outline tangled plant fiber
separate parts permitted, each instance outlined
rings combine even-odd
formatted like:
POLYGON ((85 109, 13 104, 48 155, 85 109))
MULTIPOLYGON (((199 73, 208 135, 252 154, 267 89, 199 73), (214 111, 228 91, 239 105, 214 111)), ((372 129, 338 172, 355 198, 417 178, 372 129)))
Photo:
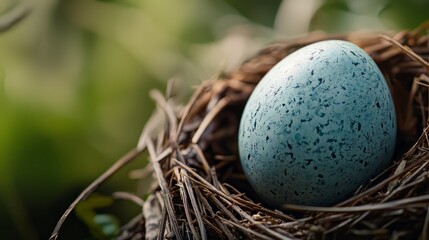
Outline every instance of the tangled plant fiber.
POLYGON ((85 190, 72 204, 60 220, 50 239, 56 239, 62 223, 78 202, 86 198, 119 169, 145 151, 149 153, 150 162, 145 169, 133 172, 134 177, 143 178, 149 173, 154 176, 150 189, 144 194, 149 196, 143 200, 142 195, 120 192, 113 194, 115 198, 127 199, 141 205, 142 212, 131 221, 122 227, 117 239, 333 239, 373 238, 378 239, 407 239, 414 238, 429 239, 429 139, 427 126, 429 94, 429 22, 412 31, 403 31, 395 33, 354 33, 342 35, 331 35, 315 33, 296 39, 269 45, 234 71, 222 74, 215 79, 201 83, 186 106, 177 105, 168 88, 166 96, 154 90, 150 94, 157 104, 157 109, 144 128, 137 147, 120 159, 85 190), (240 166, 237 147, 237 132, 242 111, 250 94, 259 81, 273 66, 290 53, 308 44, 327 39, 347 40, 359 46, 373 58, 383 73, 393 95, 398 121, 398 139, 396 153, 392 164, 382 173, 357 190, 354 196, 333 207, 316 207, 285 204, 281 209, 274 209, 260 203, 248 184, 240 166))

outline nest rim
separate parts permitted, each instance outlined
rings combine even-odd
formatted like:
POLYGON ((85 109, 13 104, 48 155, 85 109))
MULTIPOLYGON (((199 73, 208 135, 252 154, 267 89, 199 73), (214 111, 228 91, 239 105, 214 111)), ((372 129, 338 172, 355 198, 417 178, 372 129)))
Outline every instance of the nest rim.
POLYGON ((119 239, 130 239, 139 232, 151 239, 171 238, 182 239, 186 237, 201 239, 217 238, 294 239, 306 239, 331 238, 340 236, 388 238, 406 236, 427 238, 429 233, 429 190, 423 186, 429 182, 429 128, 425 122, 428 118, 429 56, 429 21, 412 31, 402 31, 395 33, 353 33, 341 35, 312 34, 296 39, 269 45, 234 71, 220 74, 218 78, 201 83, 185 107, 178 105, 167 90, 166 97, 158 91, 151 91, 150 95, 157 104, 157 110, 146 124, 136 147, 118 161, 84 190, 63 215, 50 238, 56 239, 62 224, 77 204, 86 198, 122 167, 145 151, 149 153, 150 162, 147 173, 153 173, 155 180, 147 198, 143 200, 139 194, 128 195, 127 200, 137 197, 143 210, 140 221, 121 230, 119 239), (243 182, 243 176, 235 176, 232 172, 237 169, 237 150, 233 144, 226 149, 217 149, 233 141, 235 131, 230 125, 238 126, 237 117, 228 117, 226 112, 242 108, 256 85, 269 69, 290 53, 310 43, 329 39, 345 40, 356 44, 367 52, 379 66, 387 81, 394 99, 398 120, 398 138, 406 142, 391 165, 382 173, 350 198, 332 207, 320 207, 285 204, 280 211, 252 200, 249 196, 221 178, 234 177, 243 182), (397 216, 406 216, 419 226, 417 230, 402 222, 397 216), (305 213, 302 217, 291 216, 290 211, 305 213), (395 230, 399 224, 404 224, 403 229, 395 230), (416 209, 425 211, 417 214, 416 209))

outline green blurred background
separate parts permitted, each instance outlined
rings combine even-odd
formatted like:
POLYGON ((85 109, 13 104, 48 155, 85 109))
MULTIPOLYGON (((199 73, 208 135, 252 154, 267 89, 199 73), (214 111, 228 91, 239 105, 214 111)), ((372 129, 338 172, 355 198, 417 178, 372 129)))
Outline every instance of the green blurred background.
MULTIPOLYGON (((17 6, 30 6, 30 14, 10 30, 0 34, 0 239, 47 239, 64 210, 83 189, 123 154, 135 146, 142 128, 154 105, 147 94, 152 87, 164 91, 168 79, 175 78, 179 95, 184 102, 199 82, 234 67, 268 43, 303 34, 309 31, 346 32, 360 30, 393 30, 416 27, 429 17, 429 0, 359 0, 282 0, 265 1, 231 0, 206 1, 196 0, 62 0, 1 0, 0 11, 4 17, 17 6)), ((138 183, 127 178, 128 171, 145 165, 144 158, 138 160, 105 185, 100 191, 108 194, 118 190, 135 190, 138 183)), ((66 222, 60 239, 89 239, 87 229, 73 214, 66 222)), ((125 220, 140 210, 119 202, 115 207, 120 210, 125 220)))

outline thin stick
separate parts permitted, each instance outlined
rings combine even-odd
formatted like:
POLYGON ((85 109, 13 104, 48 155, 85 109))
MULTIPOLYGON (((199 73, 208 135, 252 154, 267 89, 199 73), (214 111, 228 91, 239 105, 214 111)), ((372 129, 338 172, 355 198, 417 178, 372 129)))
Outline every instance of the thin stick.
MULTIPOLYGON (((393 180, 399 178, 407 173, 417 165, 419 164, 415 163, 413 165, 409 166, 403 172, 396 174, 390 176, 381 182, 374 186, 347 200, 343 202, 338 204, 338 206, 344 206, 360 199, 364 196, 366 196, 370 194, 371 193, 378 191, 382 189, 386 186, 386 184, 391 182, 393 180)), ((404 155, 405 157, 408 153, 404 155)))
MULTIPOLYGON (((228 210, 226 206, 219 200, 217 199, 215 195, 212 194, 210 197, 215 205, 228 217, 233 221, 233 222, 238 223, 239 221, 233 214, 232 212, 228 210)), ((249 232, 245 229, 241 229, 240 227, 241 232, 249 238, 251 238, 251 236, 249 232)))
POLYGON ((270 240, 275 239, 259 233, 249 228, 247 228, 239 224, 221 217, 220 218, 221 220, 227 224, 239 229, 243 232, 247 232, 256 237, 258 238, 256 239, 261 239, 270 240))
POLYGON ((150 96, 154 99, 157 104, 166 114, 168 118, 170 125, 170 141, 173 142, 176 138, 175 133, 176 135, 177 127, 177 122, 176 117, 171 107, 166 100, 159 91, 155 90, 151 90, 150 92, 150 96))
POLYGON ((168 215, 165 207, 163 208, 162 209, 162 218, 160 222, 159 231, 159 233, 157 237, 157 240, 161 240, 164 239, 164 234, 165 232, 168 215))
POLYGON ((143 207, 144 203, 144 200, 137 196, 128 192, 114 192, 113 195, 113 197, 117 199, 128 200, 135 203, 136 204, 142 207, 143 207))
POLYGON ((192 188, 191 184, 188 178, 188 175, 186 171, 187 170, 181 169, 181 173, 185 186, 186 190, 187 188, 187 193, 189 196, 191 203, 192 208, 193 206, 194 213, 200 230, 201 238, 201 239, 205 240, 207 239, 207 235, 205 227, 203 223, 203 222, 199 208, 197 204, 197 201, 195 197, 194 192, 192 188))
POLYGON ((223 224, 221 222, 219 219, 219 217, 214 213, 212 208, 209 204, 207 200, 202 194, 199 190, 198 188, 195 190, 197 195, 198 195, 206 209, 217 224, 221 229, 223 232, 227 237, 227 239, 233 239, 233 236, 229 229, 223 224))
POLYGON ((189 115, 189 113, 191 109, 194 105, 198 98, 206 87, 203 83, 195 92, 190 101, 187 105, 183 113, 177 128, 176 137, 175 141, 178 142, 179 139, 178 139, 183 128, 185 121, 189 115))
POLYGON ((383 203, 362 205, 361 206, 343 207, 326 207, 304 206, 290 204, 286 204, 282 205, 283 209, 286 209, 300 211, 310 211, 325 212, 346 213, 357 212, 374 211, 378 211, 408 207, 407 204, 413 204, 413 207, 420 207, 425 205, 429 203, 429 195, 424 195, 420 196, 414 197, 383 203))
POLYGON ((173 205, 172 198, 168 189, 168 186, 165 179, 164 178, 162 170, 158 161, 153 161, 156 159, 154 147, 152 142, 151 139, 147 139, 146 143, 147 143, 148 150, 151 157, 151 161, 153 165, 154 171, 161 189, 165 207, 166 208, 168 217, 173 231, 177 239, 182 239, 179 229, 177 219, 175 216, 173 205))
MULTIPOLYGON (((233 204, 229 201, 226 199, 221 197, 220 199, 226 203, 231 206, 231 208, 239 214, 250 223, 257 228, 258 228, 268 234, 278 239, 289 240, 291 239, 290 236, 285 236, 269 228, 263 224, 259 224, 248 214, 242 209, 240 208, 238 204, 233 204)), ((226 192, 229 196, 230 192, 226 189, 221 185, 219 185, 223 191, 224 192, 226 192)), ((214 181, 218 181, 216 175, 213 175, 214 181)))
POLYGON ((408 46, 404 46, 394 39, 390 37, 385 35, 381 35, 381 37, 391 43, 395 46, 401 49, 406 54, 413 59, 417 61, 427 68, 428 70, 429 68, 429 63, 422 58, 413 51, 408 46))
POLYGON ((74 200, 64 213, 56 225, 51 235, 50 240, 56 240, 59 234, 59 230, 60 230, 62 225, 68 216, 71 212, 76 206, 79 202, 85 199, 96 190, 107 180, 115 173, 134 159, 143 151, 138 151, 137 149, 133 149, 121 158, 106 171, 89 185, 86 189, 82 191, 78 197, 74 200))
MULTIPOLYGON (((257 204, 238 198, 235 198, 226 194, 212 185, 199 175, 193 171, 187 166, 180 162, 175 159, 174 159, 177 164, 184 168, 194 177, 198 180, 201 186, 210 190, 216 193, 222 197, 238 205, 240 205, 249 208, 254 208, 260 211, 265 213, 280 218, 278 219, 287 220, 292 220, 290 221, 296 220, 291 217, 287 215, 278 213, 276 212, 262 207, 257 204)), ((196 180, 190 177, 189 177, 190 180, 196 180)))
POLYGON ((191 146, 195 151, 197 155, 196 155, 200 161, 203 167, 203 169, 208 176, 210 167, 206 159, 202 150, 198 144, 191 144, 191 146))
MULTIPOLYGON (((199 240, 200 239, 194 226, 193 223, 192 217, 188 206, 189 204, 188 199, 188 195, 186 194, 185 187, 183 183, 177 183, 177 185, 179 188, 180 193, 183 204, 183 208, 185 213, 186 220, 187 220, 186 224, 188 224, 190 230, 195 239, 195 240, 199 240)), ((174 169, 177 170, 177 169, 178 168, 174 169)))
POLYGON ((228 97, 225 97, 217 103, 217 104, 206 116, 201 123, 199 127, 195 133, 192 139, 192 143, 197 143, 202 135, 209 125, 220 111, 225 107, 226 107, 230 100, 228 97))
POLYGON ((278 239, 289 240, 291 240, 292 239, 279 233, 266 226, 263 224, 258 224, 251 216, 241 209, 238 205, 234 204, 232 204, 231 207, 238 213, 253 225, 266 233, 278 239))

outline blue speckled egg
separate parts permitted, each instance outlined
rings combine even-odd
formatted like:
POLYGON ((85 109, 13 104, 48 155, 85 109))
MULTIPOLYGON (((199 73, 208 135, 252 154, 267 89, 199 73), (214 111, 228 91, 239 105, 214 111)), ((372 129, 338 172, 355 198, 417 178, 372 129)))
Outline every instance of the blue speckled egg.
POLYGON ((388 87, 380 71, 374 62, 362 49, 347 41, 330 40, 312 44, 302 48, 283 59, 268 72, 256 87, 249 99, 242 115, 239 132, 239 151, 241 163, 248 180, 258 195, 269 204, 276 206, 286 203, 322 206, 330 206, 351 195, 362 185, 388 165, 393 155, 396 135, 396 119, 393 101, 388 87))

